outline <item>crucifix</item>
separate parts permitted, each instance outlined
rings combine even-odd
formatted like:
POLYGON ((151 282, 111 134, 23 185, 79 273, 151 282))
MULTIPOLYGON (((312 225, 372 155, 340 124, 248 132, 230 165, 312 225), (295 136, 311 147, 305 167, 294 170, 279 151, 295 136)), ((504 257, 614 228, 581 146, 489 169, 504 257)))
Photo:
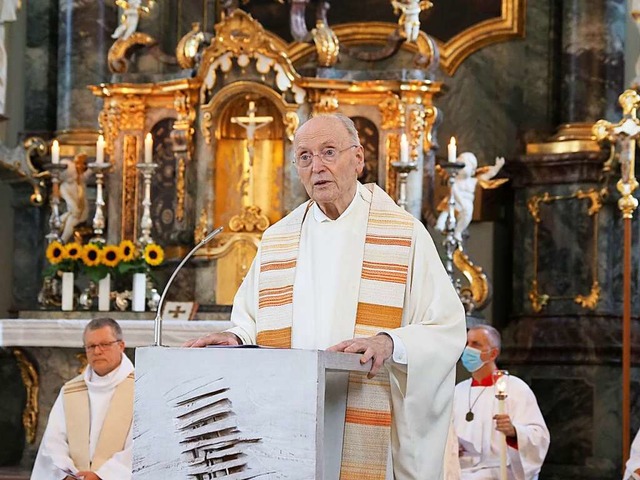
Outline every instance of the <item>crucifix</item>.
POLYGON ((179 305, 177 305, 173 310, 169 310, 168 313, 171 314, 174 319, 180 318, 179 317, 180 315, 185 313, 188 311, 181 309, 183 308, 179 305))
POLYGON ((619 160, 621 176, 616 186, 621 195, 617 205, 622 213, 624 225, 623 270, 623 304, 622 393, 622 420, 623 466, 628 459, 630 447, 630 388, 631 348, 631 271, 632 267, 631 240, 632 216, 638 205, 638 200, 632 195, 639 185, 635 177, 635 154, 637 141, 640 136, 640 121, 637 115, 637 111, 640 106, 640 95, 634 90, 627 90, 619 96, 619 102, 623 111, 623 117, 619 122, 614 124, 605 120, 599 120, 593 127, 593 133, 598 141, 609 141, 613 146, 620 145, 619 160))
POLYGON ((243 155, 243 167, 242 165, 243 174, 240 186, 241 188, 244 206, 250 206, 253 202, 253 177, 252 173, 255 151, 255 131, 265 126, 273 121, 273 116, 256 116, 257 109, 254 101, 250 101, 248 110, 246 116, 237 116, 231 118, 231 122, 240 126, 246 130, 247 138, 247 145, 246 149, 248 154, 248 161, 243 155))

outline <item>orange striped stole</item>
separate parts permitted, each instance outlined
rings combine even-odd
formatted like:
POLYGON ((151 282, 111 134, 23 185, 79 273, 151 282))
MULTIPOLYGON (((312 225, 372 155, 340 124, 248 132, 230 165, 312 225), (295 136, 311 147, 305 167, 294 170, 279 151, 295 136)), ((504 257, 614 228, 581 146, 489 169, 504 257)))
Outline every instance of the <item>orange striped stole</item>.
MULTIPOLYGON (((365 186, 372 194, 366 234, 354 338, 376 335, 381 331, 400 327, 413 231, 413 217, 402 209, 382 190, 373 183, 365 186)), ((312 202, 307 202, 265 232, 261 245, 257 325, 257 344, 290 349, 293 317, 293 287, 302 225, 312 202)), ((384 370, 370 381, 364 374, 351 373, 349 382, 340 480, 384 480, 386 475, 391 423, 390 390, 388 374, 384 370)))

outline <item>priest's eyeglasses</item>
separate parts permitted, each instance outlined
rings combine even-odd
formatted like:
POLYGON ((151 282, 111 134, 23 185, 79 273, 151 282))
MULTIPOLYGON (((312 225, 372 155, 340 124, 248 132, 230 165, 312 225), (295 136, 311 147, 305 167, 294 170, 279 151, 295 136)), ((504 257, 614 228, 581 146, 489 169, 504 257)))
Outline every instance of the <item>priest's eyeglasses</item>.
POLYGON ((327 165, 335 162, 340 154, 352 148, 360 146, 358 145, 350 145, 350 146, 340 150, 333 147, 326 147, 319 153, 315 154, 307 152, 303 153, 294 159, 294 162, 301 168, 308 168, 312 164, 314 157, 318 157, 323 164, 327 165))
POLYGON ((113 345, 120 342, 122 340, 115 340, 115 341, 103 343, 89 345, 85 345, 84 347, 86 352, 95 352, 98 348, 102 351, 107 349, 111 347, 113 345))

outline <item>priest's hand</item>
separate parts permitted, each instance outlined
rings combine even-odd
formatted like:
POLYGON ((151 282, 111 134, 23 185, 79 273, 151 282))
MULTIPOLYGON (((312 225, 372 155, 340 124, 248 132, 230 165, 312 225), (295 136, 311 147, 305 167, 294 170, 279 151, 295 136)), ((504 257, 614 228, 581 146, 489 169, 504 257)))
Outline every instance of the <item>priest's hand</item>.
POLYGON ((496 422, 496 430, 502 432, 508 437, 516 437, 516 431, 508 414, 497 414, 493 417, 496 422))
POLYGON ((348 353, 363 353, 360 359, 361 364, 365 364, 372 359, 372 366, 367 377, 370 379, 376 376, 385 361, 393 355, 393 341, 389 335, 382 334, 369 337, 346 340, 327 349, 328 351, 332 351, 348 353))
POLYGON ((184 347, 190 347, 195 348, 204 347, 208 345, 221 345, 236 346, 242 344, 238 336, 229 332, 221 332, 219 333, 213 333, 194 339, 189 340, 182 345, 184 347))
POLYGON ((89 471, 81 471, 76 474, 76 477, 79 477, 84 479, 85 480, 101 480, 101 479, 98 475, 93 472, 89 471))

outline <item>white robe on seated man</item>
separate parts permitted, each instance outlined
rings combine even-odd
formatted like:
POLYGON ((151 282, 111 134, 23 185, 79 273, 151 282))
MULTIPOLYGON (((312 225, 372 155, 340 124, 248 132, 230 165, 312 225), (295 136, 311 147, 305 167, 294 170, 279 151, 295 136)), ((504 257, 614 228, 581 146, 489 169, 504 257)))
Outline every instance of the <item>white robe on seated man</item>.
MULTIPOLYGON (((31 480, 62 480, 70 473, 76 473, 80 470, 74 463, 70 454, 64 405, 64 391, 62 389, 52 408, 46 429, 42 439, 31 476, 31 480)), ((84 372, 84 380, 87 386, 90 406, 89 453, 89 458, 93 459, 100 435, 109 407, 117 386, 123 382, 135 370, 131 362, 123 353, 120 366, 105 376, 100 377, 88 366, 84 372)), ((124 449, 115 454, 94 472, 103 480, 128 480, 132 478, 132 425, 130 426, 124 449)))
POLYGON ((625 474, 624 472, 623 480, 640 480, 640 475, 635 473, 637 469, 640 470, 640 430, 636 435, 631 446, 630 454, 629 459, 626 464, 625 474))
MULTIPOLYGON (((456 386, 454 408, 454 425, 460 448, 460 463, 463 480, 498 480, 500 476, 500 443, 505 435, 495 429, 494 415, 498 414, 498 401, 495 396, 490 376, 486 381, 472 385, 472 379, 465 380, 456 386), (467 421, 469 410, 473 415, 473 420, 467 421)), ((527 384, 517 377, 510 375, 508 383, 508 397, 506 401, 506 412, 510 417, 517 434, 517 441, 509 439, 507 449, 508 480, 533 480, 537 479, 549 447, 550 435, 534 394, 527 384)))

